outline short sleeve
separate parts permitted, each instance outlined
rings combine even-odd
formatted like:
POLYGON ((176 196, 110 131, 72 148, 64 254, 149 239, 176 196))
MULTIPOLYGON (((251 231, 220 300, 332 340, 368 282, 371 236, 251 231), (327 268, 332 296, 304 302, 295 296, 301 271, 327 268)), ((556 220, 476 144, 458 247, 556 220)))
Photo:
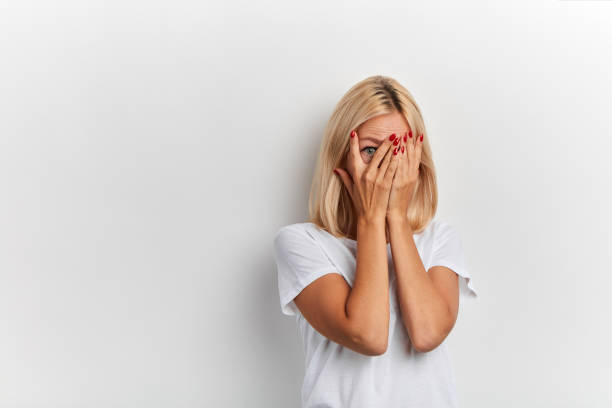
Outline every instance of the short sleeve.
POLYGON ((477 295, 472 279, 471 275, 467 267, 464 253, 462 240, 457 230, 451 225, 443 221, 439 221, 435 230, 432 259, 430 266, 444 266, 454 271, 459 277, 460 297, 468 297, 475 298, 477 295))
POLYGON ((296 315, 300 312, 293 300, 303 289, 319 277, 329 273, 340 273, 328 257, 315 237, 301 224, 293 224, 280 228, 274 238, 274 255, 277 266, 278 286, 281 310, 284 315, 296 315))

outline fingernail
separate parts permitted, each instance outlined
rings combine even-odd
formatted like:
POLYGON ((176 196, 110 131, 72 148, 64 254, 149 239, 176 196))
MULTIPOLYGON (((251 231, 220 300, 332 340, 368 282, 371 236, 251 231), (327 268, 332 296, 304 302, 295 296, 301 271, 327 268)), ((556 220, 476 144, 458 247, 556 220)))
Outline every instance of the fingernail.
POLYGON ((404 153, 404 146, 402 146, 401 149, 402 153, 404 153))
POLYGON ((338 173, 337 169, 335 169, 333 170, 335 174, 339 175, 339 171, 338 173))
POLYGON ((397 155, 397 148, 394 148, 393 153, 395 155, 397 155))
POLYGON ((350 136, 352 139, 355 135, 355 131, 353 130, 352 130, 350 136))
POLYGON ((421 134, 420 139, 421 143, 423 140, 423 134, 421 134))
POLYGON ((408 141, 407 140, 407 136, 405 134, 404 136, 404 142, 408 141))
POLYGON ((389 140, 392 141, 396 138, 396 137, 395 133, 394 133, 390 135, 389 140))
POLYGON ((400 141, 399 137, 398 139, 394 139, 396 140, 393 142, 393 145, 398 145, 400 141))
POLYGON ((409 130, 409 136, 411 139, 413 135, 411 130, 409 130))

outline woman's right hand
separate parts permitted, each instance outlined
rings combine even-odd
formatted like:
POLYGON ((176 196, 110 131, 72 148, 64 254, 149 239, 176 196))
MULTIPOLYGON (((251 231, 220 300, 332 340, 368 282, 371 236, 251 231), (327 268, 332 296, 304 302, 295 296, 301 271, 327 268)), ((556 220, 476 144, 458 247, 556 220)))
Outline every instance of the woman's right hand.
POLYGON ((357 133, 354 129, 351 134, 346 162, 346 169, 338 168, 334 170, 340 177, 352 200, 359 219, 376 220, 385 220, 390 192, 393 180, 398 164, 398 159, 401 152, 401 137, 387 137, 378 147, 369 163, 364 163, 359 150, 359 142, 357 133), (397 145, 393 146, 394 140, 399 140, 397 145))

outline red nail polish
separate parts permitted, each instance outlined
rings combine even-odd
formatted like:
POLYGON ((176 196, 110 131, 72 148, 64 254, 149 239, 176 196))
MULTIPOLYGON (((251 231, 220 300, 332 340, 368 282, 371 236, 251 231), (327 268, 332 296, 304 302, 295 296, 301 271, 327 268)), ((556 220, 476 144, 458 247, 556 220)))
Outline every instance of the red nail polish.
POLYGON ((404 135, 404 142, 407 142, 407 137, 408 136, 404 135))
POLYGON ((397 155, 397 148, 394 148, 393 153, 395 155, 397 155))
POLYGON ((404 146, 402 146, 401 149, 402 153, 404 153, 404 146))
POLYGON ((355 135, 355 131, 353 130, 352 130, 350 136, 352 139, 355 135))
POLYGON ((395 142, 394 140, 393 145, 397 145, 396 146, 399 144, 400 140, 399 138, 397 139, 395 139, 395 142))
POLYGON ((336 168, 335 170, 334 168, 333 172, 338 175, 339 175, 339 173, 336 168))
POLYGON ((392 141, 396 138, 396 136, 394 133, 390 135, 389 140, 392 141))
POLYGON ((413 135, 411 130, 409 130, 409 137, 412 138, 412 134, 413 135))
POLYGON ((421 143, 423 140, 423 134, 421 134, 420 139, 421 143))

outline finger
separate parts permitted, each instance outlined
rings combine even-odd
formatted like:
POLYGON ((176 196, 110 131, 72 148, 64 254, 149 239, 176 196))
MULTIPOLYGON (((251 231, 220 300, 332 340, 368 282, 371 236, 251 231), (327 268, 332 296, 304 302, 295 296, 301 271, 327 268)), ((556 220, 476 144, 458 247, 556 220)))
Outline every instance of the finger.
POLYGON ((410 161, 414 160, 412 158, 418 142, 417 141, 418 137, 414 137, 410 138, 410 133, 412 132, 411 130, 408 134, 408 142, 406 145, 406 152, 408 155, 409 161, 410 161))
POLYGON ((349 136, 349 152, 347 158, 347 170, 353 177, 360 172, 360 171, 364 166, 363 160, 361 158, 359 150, 359 136, 356 130, 352 130, 349 136))
POLYGON ((405 148, 405 152, 404 152, 406 156, 404 161, 406 162, 404 166, 401 167, 403 167, 402 171, 405 175, 407 173, 411 160, 410 158, 412 154, 412 149, 414 149, 414 144, 416 137, 413 137, 413 134, 412 129, 409 128, 408 134, 408 138, 404 139, 406 140, 405 148))
POLYGON ((417 144, 415 147, 415 153, 414 155, 416 164, 417 172, 419 169, 420 164, 421 160, 421 157, 423 145, 424 136, 422 133, 417 144))
POLYGON ((334 171, 340 178, 345 187, 348 191, 348 192, 352 199, 353 183, 351 176, 346 170, 339 168, 335 168, 334 171))
POLYGON ((416 145, 416 141, 418 138, 415 134, 414 136, 412 129, 409 129, 408 133, 408 137, 406 141, 406 147, 407 151, 410 145, 414 146, 416 145))
POLYGON ((405 173, 407 165, 408 159, 408 147, 411 142, 404 142, 404 140, 408 140, 406 135, 403 136, 401 146, 399 146, 398 156, 400 156, 398 160, 399 161, 394 179, 401 176, 405 173))
POLYGON ((389 151, 393 143, 396 147, 399 142, 395 134, 392 134, 381 143, 374 154, 372 158, 368 164, 367 170, 371 170, 375 168, 378 168, 382 160, 387 152, 389 151))
POLYGON ((407 139, 407 142, 404 147, 405 147, 405 151, 404 151, 406 158, 405 160, 409 163, 408 164, 410 163, 414 148, 414 138, 410 139, 411 138, 407 139))
POLYGON ((392 158, 398 156, 398 150, 399 146, 397 146, 392 149, 390 148, 385 155, 378 170, 378 172, 377 177, 378 181, 382 181, 384 179, 387 169, 392 158))
POLYGON ((410 160, 413 161, 417 160, 417 162, 420 161, 420 154, 422 150, 422 147, 423 143, 421 139, 423 138, 423 134, 422 133, 418 135, 420 136, 415 137, 415 141, 414 145, 409 146, 409 152, 410 160))
POLYGON ((390 162, 384 177, 384 181, 385 185, 389 185, 393 188, 393 181, 397 175, 400 164, 402 160, 401 157, 403 156, 399 153, 394 155, 390 162))
POLYGON ((384 180, 389 181, 393 179, 394 175, 396 172, 399 164, 402 159, 401 149, 401 148, 398 144, 398 147, 394 148, 394 153, 391 157, 389 164, 384 175, 384 180), (400 148, 400 150, 396 149, 400 148))

